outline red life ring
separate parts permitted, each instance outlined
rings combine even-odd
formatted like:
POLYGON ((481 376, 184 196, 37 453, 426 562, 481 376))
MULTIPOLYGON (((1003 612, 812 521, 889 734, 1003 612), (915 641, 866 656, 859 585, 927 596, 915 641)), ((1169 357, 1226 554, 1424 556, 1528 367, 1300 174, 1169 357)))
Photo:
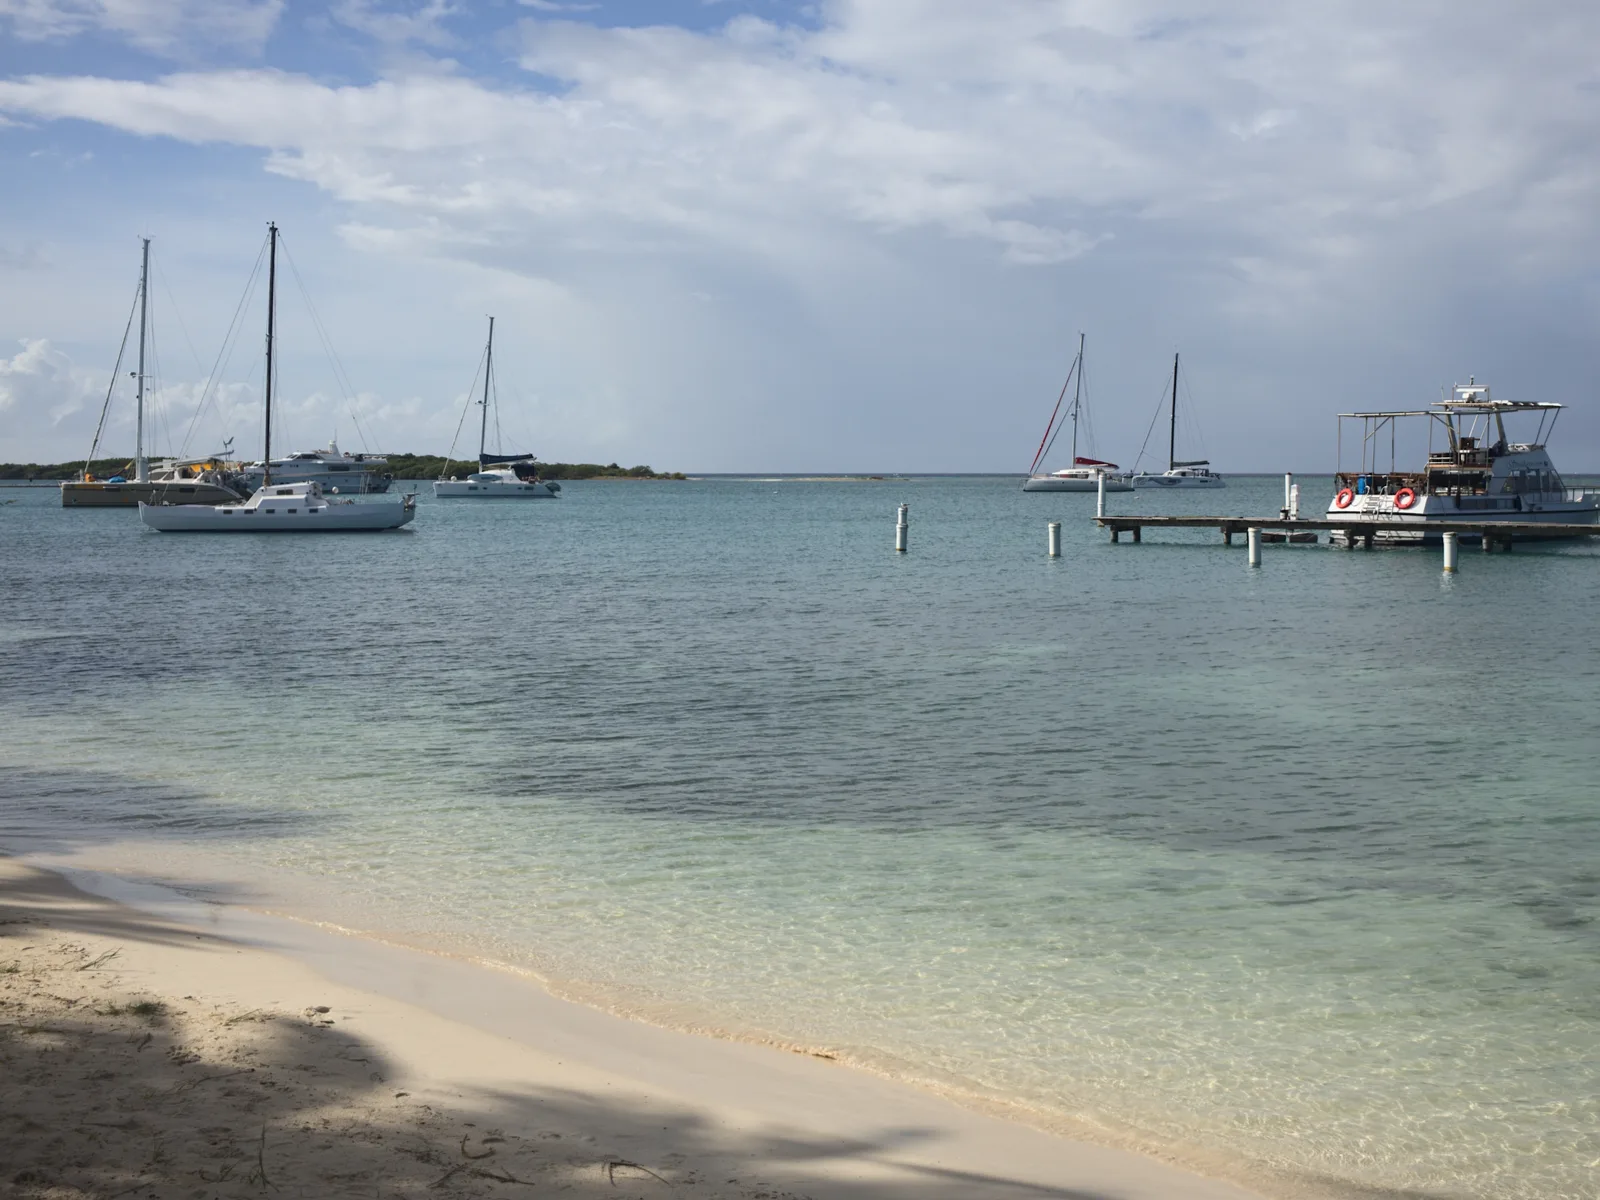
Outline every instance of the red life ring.
POLYGON ((1347 487, 1338 492, 1335 499, 1335 504, 1338 509, 1347 509, 1352 503, 1354 499, 1354 493, 1351 489, 1347 487))
POLYGON ((1399 490, 1394 497, 1394 505, 1396 509, 1403 510, 1409 509, 1415 503, 1416 493, 1408 487, 1399 490))

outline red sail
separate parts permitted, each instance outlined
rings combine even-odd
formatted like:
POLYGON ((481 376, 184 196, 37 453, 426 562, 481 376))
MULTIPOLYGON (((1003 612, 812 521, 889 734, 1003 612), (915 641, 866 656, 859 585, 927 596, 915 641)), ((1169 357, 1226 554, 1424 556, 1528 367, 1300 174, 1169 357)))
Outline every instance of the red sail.
POLYGON ((1077 456, 1074 460, 1074 465, 1079 466, 1093 466, 1106 467, 1114 469, 1118 469, 1118 465, 1114 463, 1081 456, 1077 456))

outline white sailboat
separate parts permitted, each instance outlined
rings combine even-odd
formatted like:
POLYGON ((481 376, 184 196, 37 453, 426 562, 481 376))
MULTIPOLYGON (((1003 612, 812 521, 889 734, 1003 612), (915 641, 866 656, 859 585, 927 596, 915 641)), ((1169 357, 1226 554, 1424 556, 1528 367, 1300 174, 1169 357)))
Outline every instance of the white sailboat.
POLYGON ((1169 468, 1163 473, 1139 472, 1132 476, 1132 486, 1139 488, 1221 488, 1227 486, 1222 476, 1211 471, 1208 460, 1179 461, 1175 457, 1176 420, 1179 356, 1175 352, 1171 393, 1169 447, 1169 468))
POLYGON ((561 490, 559 483, 539 479, 536 461, 532 455, 491 455, 486 452, 487 423, 491 394, 492 358, 494 319, 491 315, 485 357, 484 386, 482 398, 478 402, 481 407, 479 469, 465 479, 441 478, 434 483, 435 496, 439 498, 509 499, 557 499, 561 490))
POLYGON ((1107 492, 1129 491, 1133 488, 1126 475, 1120 472, 1117 464, 1078 455, 1078 425, 1083 403, 1082 390, 1085 335, 1080 332, 1080 348, 1058 400, 1029 472, 1022 486, 1023 491, 1076 492, 1098 492, 1103 485, 1107 492), (1073 403, 1070 410, 1072 430, 1072 465, 1046 474, 1038 474, 1039 463, 1047 457, 1060 430, 1057 419, 1067 386, 1076 380, 1073 403))
POLYGON ((62 507, 133 507, 142 502, 169 504, 212 504, 241 500, 242 494, 218 457, 184 460, 171 459, 158 463, 153 472, 144 445, 146 382, 146 345, 149 331, 148 292, 151 239, 143 237, 140 282, 138 298, 139 324, 138 368, 136 372, 136 434, 132 481, 119 474, 100 480, 89 473, 96 453, 121 364, 120 351, 94 440, 80 477, 60 484, 62 507))
POLYGON ((409 523, 415 516, 415 495, 404 496, 400 503, 358 503, 353 499, 328 498, 317 481, 272 485, 271 422, 275 351, 275 270, 278 230, 274 222, 269 225, 269 255, 265 388, 264 481, 248 500, 236 505, 183 504, 179 505, 139 505, 141 520, 153 529, 171 532, 323 532, 391 530, 409 523))

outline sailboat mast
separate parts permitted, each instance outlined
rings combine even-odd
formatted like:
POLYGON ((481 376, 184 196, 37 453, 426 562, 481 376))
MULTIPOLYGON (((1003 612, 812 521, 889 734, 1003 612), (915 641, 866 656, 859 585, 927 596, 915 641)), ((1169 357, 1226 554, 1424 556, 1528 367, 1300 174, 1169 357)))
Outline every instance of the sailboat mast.
POLYGON ((1077 364, 1077 377, 1073 410, 1072 466, 1077 466, 1078 419, 1081 400, 1081 387, 1083 375, 1084 333, 1080 331, 1080 347, 1077 364))
POLYGON ((1176 411, 1178 384, 1178 375, 1179 355, 1175 351, 1172 387, 1171 408, 1171 417, 1169 439, 1169 471, 1176 469, 1175 449, 1176 411))
POLYGON ((274 371, 275 311, 275 262, 278 231, 275 223, 269 223, 269 279, 266 348, 265 391, 266 398, 263 468, 263 487, 270 485, 271 429, 274 371))
POLYGON ((136 396, 136 432, 135 481, 141 483, 149 481, 148 464, 143 443, 147 315, 149 251, 150 238, 142 238, 142 260, 140 290, 140 333, 136 396))
POLYGON ((486 436, 487 418, 490 390, 490 376, 492 369, 492 350, 494 317, 490 316, 484 380, 484 390, 482 402, 482 417, 480 433, 480 451, 479 466, 483 469, 483 455, 486 449, 486 436))

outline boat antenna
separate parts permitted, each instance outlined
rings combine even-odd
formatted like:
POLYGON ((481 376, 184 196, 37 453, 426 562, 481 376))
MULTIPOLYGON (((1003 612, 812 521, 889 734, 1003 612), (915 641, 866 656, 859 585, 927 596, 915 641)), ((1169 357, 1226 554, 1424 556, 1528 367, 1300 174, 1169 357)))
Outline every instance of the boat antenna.
POLYGON ((490 377, 492 370, 492 349, 494 317, 490 315, 484 379, 484 390, 482 402, 482 417, 480 433, 480 445, 479 470, 483 470, 483 458, 486 448, 486 433, 490 388, 490 377))
POLYGON ((1171 403, 1171 420, 1169 438, 1169 471, 1176 469, 1175 448, 1176 413, 1178 389, 1178 377, 1179 355, 1175 351, 1171 403))
POLYGON ((275 223, 269 222, 269 277, 266 345, 265 393, 266 399, 263 468, 263 487, 270 486, 271 434, 271 425, 274 373, 275 303, 275 267, 278 230, 275 223))
POLYGON ((1072 465, 1077 466, 1078 423, 1081 400, 1081 388, 1083 373, 1083 362, 1085 334, 1080 330, 1080 348, 1078 358, 1078 367, 1073 409, 1072 465))
POLYGON ((148 481, 148 461, 145 455, 143 436, 144 430, 144 405, 146 344, 148 323, 147 310, 150 238, 142 238, 142 261, 140 283, 140 328, 136 396, 136 429, 135 482, 143 483, 148 481))

